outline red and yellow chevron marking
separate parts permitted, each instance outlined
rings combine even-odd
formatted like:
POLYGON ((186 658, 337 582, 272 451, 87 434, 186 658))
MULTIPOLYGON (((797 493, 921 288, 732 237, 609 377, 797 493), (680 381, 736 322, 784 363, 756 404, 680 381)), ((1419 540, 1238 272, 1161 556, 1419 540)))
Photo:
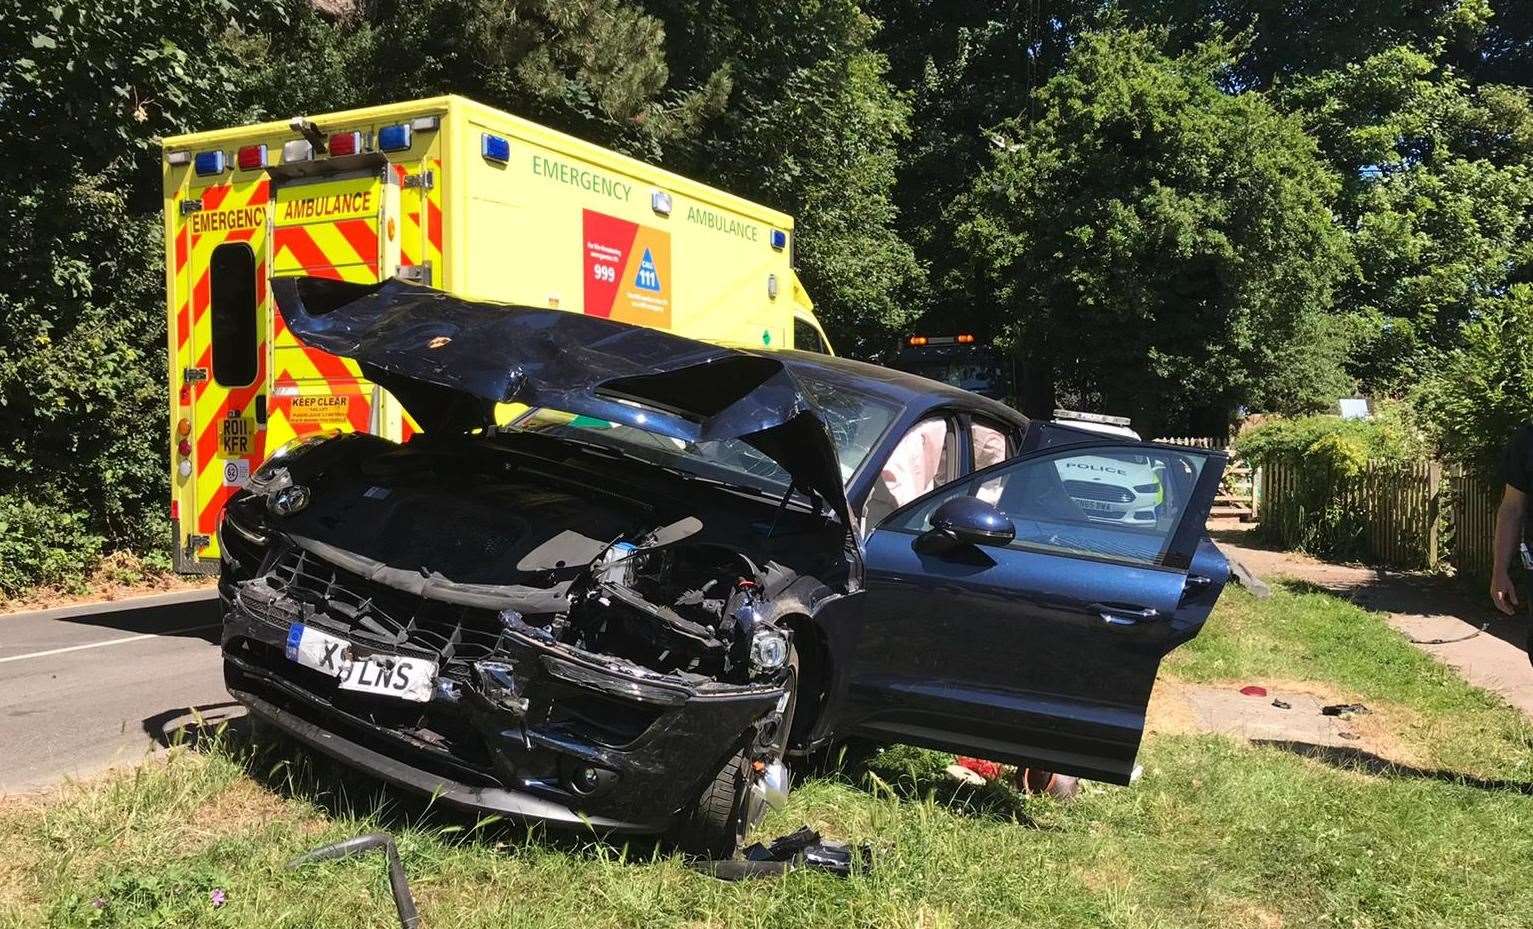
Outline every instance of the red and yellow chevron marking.
POLYGON ((202 195, 202 209, 184 220, 180 235, 188 240, 184 257, 178 250, 177 261, 189 270, 186 299, 178 311, 178 318, 190 321, 180 329, 180 345, 190 366, 208 370, 209 378, 194 385, 191 391, 195 474, 195 514, 190 531, 214 536, 219 512, 235 488, 224 481, 225 464, 241 461, 251 470, 264 460, 265 433, 255 427, 255 399, 265 393, 267 380, 265 325, 258 325, 257 364, 255 377, 249 385, 221 386, 212 377, 211 260, 214 249, 229 242, 244 242, 254 251, 258 324, 269 314, 265 255, 266 213, 269 197, 269 183, 264 180, 206 188, 202 195), (231 416, 242 423, 236 432, 246 437, 236 446, 225 448, 222 441, 225 420, 231 416))
MULTIPOLYGON (((442 247, 442 172, 440 159, 428 159, 413 167, 400 164, 392 165, 401 188, 399 230, 400 242, 400 266, 407 267, 429 262, 433 273, 432 286, 443 287, 445 270, 442 247), (432 171, 436 182, 428 189, 404 186, 405 178, 416 172, 432 171)), ((418 424, 405 412, 402 416, 400 441, 407 441, 418 429, 418 424)))

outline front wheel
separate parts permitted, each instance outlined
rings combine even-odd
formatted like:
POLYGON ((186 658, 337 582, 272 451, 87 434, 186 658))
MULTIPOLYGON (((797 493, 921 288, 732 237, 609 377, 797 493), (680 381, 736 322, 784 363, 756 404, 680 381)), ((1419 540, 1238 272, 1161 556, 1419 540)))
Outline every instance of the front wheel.
POLYGON ((799 667, 797 649, 790 644, 788 660, 787 701, 771 745, 762 756, 752 759, 743 750, 735 753, 715 775, 676 830, 676 842, 683 852, 713 860, 730 859, 744 844, 748 834, 765 814, 767 805, 760 790, 754 789, 767 766, 783 763, 796 704, 799 667), (757 770, 758 761, 764 770, 757 770))

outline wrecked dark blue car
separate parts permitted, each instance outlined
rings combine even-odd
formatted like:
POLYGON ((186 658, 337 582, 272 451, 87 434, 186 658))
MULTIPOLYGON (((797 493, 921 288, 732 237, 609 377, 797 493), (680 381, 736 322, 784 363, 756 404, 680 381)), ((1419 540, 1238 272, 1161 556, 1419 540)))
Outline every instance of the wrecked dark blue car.
POLYGON ((357 361, 368 379, 393 393, 423 430, 403 445, 361 433, 314 439, 279 452, 228 504, 221 527, 225 673, 230 691, 256 714, 313 747, 378 777, 466 808, 620 833, 669 833, 691 850, 727 856, 769 803, 786 796, 789 763, 853 738, 909 743, 1120 783, 1130 780, 1160 658, 1198 633, 1227 579, 1227 565, 1202 531, 1225 462, 1219 453, 1144 443, 1028 420, 1000 403, 914 376, 817 354, 736 350, 569 312, 473 303, 397 281, 373 287, 293 278, 272 285, 286 324, 304 343, 357 361))

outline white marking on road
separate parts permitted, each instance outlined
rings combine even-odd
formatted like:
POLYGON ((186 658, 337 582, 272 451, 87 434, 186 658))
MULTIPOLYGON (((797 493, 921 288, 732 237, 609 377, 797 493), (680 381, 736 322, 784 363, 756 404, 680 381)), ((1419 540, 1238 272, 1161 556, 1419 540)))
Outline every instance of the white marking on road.
POLYGON ((141 634, 110 640, 52 649, 19 655, 0 658, 0 664, 27 659, 37 658, 101 647, 123 644, 219 627, 222 623, 211 623, 165 631, 160 633, 141 634))

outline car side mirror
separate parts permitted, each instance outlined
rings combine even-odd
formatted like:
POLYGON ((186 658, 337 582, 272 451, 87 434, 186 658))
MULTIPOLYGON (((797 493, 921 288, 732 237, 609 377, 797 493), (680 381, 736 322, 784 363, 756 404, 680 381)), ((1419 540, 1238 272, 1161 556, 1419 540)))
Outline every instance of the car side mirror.
POLYGON ((976 545, 1005 545, 1012 541, 1015 535, 1014 525, 1006 515, 993 505, 976 497, 958 496, 945 502, 932 513, 929 520, 933 530, 961 543, 976 545))

